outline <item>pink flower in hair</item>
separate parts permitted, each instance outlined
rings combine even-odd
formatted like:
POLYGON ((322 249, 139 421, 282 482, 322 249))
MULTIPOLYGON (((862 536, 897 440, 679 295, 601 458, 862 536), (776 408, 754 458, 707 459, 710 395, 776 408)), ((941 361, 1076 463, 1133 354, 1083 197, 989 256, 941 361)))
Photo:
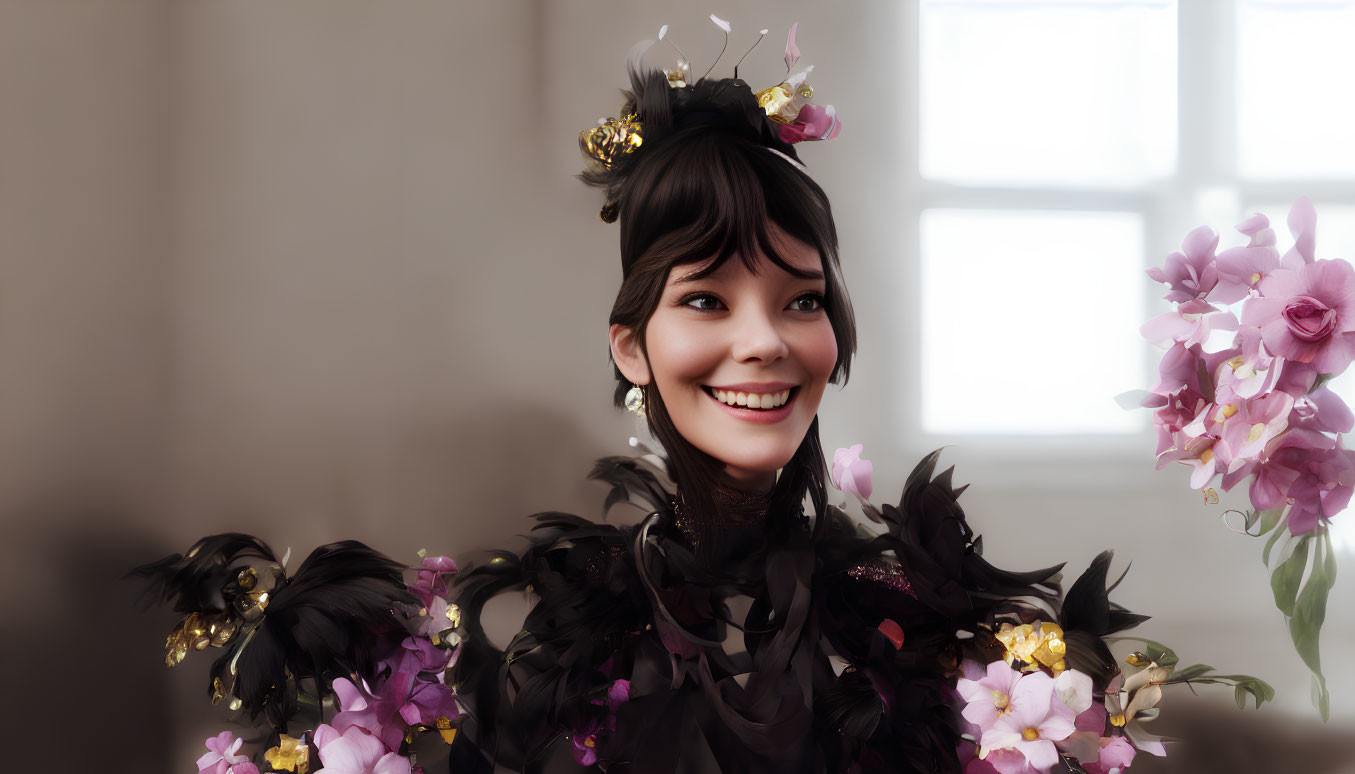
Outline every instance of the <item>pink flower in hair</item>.
POLYGON ((833 486, 839 490, 853 495, 863 502, 869 498, 872 490, 871 477, 874 465, 860 456, 864 445, 856 444, 847 449, 840 448, 835 451, 830 474, 830 480, 833 486))

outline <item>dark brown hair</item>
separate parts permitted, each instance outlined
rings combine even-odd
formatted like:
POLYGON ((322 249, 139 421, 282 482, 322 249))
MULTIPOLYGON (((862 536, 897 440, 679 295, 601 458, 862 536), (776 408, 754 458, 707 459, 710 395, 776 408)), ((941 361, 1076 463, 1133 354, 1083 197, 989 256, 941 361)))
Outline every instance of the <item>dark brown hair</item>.
MULTIPOLYGON (((645 120, 645 105, 662 114, 654 133, 646 122, 645 143, 619 172, 583 176, 586 182, 605 187, 618 212, 623 279, 608 322, 631 328, 647 358, 645 329, 660 300, 672 268, 702 263, 696 276, 709 276, 733 256, 754 272, 760 255, 794 276, 804 275, 780 257, 776 229, 815 249, 821 257, 826 286, 824 305, 836 338, 838 354, 831 381, 845 383, 855 347, 855 321, 839 268, 837 235, 828 198, 822 189, 789 158, 795 151, 777 139, 747 86, 738 81, 701 82, 692 87, 671 90, 662 74, 632 77, 636 90, 627 106, 645 120)), ((692 446, 677 431, 655 386, 646 387, 646 411, 650 428, 668 454, 668 466, 685 506, 700 513, 714 514, 713 487, 727 482, 721 463, 692 446)), ((809 493, 816 515, 822 513, 826 501, 824 464, 816 418, 773 489, 770 513, 782 517, 799 516, 804 496, 809 493)), ((616 404, 621 406, 631 385, 617 369, 616 404)))

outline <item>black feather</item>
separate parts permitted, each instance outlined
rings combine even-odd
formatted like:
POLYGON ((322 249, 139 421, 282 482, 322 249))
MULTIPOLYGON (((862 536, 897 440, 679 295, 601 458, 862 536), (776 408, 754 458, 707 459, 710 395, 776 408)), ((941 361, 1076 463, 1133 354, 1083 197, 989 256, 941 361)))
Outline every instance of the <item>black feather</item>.
POLYGON ((402 565, 353 540, 331 544, 315 549, 290 580, 286 578, 271 549, 259 539, 236 532, 202 539, 185 555, 173 555, 133 570, 132 574, 149 580, 150 591, 184 614, 224 613, 231 616, 238 629, 210 669, 209 696, 219 680, 223 690, 241 701, 241 709, 253 719, 262 714, 274 729, 282 731, 298 706, 298 697, 308 679, 323 694, 335 677, 354 675, 370 677, 377 662, 397 646, 405 631, 396 615, 397 606, 416 603, 402 582, 402 565), (252 559, 269 563, 253 588, 241 588, 238 573, 252 559), (261 616, 243 612, 254 600, 246 595, 250 591, 268 593, 261 616))

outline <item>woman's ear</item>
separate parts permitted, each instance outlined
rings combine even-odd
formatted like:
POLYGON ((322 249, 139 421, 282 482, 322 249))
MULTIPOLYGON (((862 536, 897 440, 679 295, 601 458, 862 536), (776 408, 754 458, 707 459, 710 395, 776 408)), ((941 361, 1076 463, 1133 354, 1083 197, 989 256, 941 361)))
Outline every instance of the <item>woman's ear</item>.
POLYGON ((637 336, 632 328, 618 324, 611 324, 609 331, 609 339, 612 356, 618 368, 627 380, 637 385, 647 385, 650 381, 650 374, 646 358, 637 336))

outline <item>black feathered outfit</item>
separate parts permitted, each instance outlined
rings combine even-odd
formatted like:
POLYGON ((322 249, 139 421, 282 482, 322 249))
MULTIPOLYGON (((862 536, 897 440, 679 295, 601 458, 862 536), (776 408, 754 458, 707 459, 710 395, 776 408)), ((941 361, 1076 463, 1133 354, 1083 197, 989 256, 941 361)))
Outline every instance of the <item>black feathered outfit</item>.
MULTIPOLYGON (((696 507, 687 507, 653 457, 601 459, 591 476, 613 486, 606 506, 629 501, 649 514, 638 525, 622 527, 559 513, 539 514, 529 548, 521 554, 499 553, 457 575, 445 619, 429 630, 431 587, 405 586, 400 565, 357 543, 340 543, 317 549, 290 579, 265 543, 246 535, 221 535, 137 571, 185 616, 167 644, 168 663, 213 645, 227 649, 213 666, 211 693, 271 727, 268 745, 297 744, 280 736, 302 721, 334 722, 336 680, 355 691, 367 680, 455 692, 454 709, 398 725, 388 754, 405 756, 419 733, 432 730, 451 740, 450 769, 457 774, 477 774, 501 768, 543 774, 602 769, 611 774, 959 773, 964 742, 955 685, 966 660, 981 665, 1004 659, 1000 625, 1058 621, 1068 644, 1068 665, 1090 676, 1100 694, 1119 672, 1101 638, 1143 620, 1106 600, 1107 553, 1061 599, 1059 567, 1017 574, 990 566, 957 501, 949 470, 935 476, 936 452, 911 472, 899 504, 864 510, 879 526, 869 530, 823 502, 822 483, 809 494, 823 515, 810 518, 802 509, 805 487, 784 486, 775 503, 728 492, 688 492, 696 507), (519 633, 502 652, 485 636, 480 617, 489 599, 506 592, 529 593, 536 600, 519 633), (442 660, 404 670, 407 658, 439 650, 442 660), (458 640, 458 658, 444 676, 441 670, 458 640)), ((673 89, 662 73, 634 73, 626 109, 644 124, 644 149, 583 173, 584 180, 605 190, 612 216, 625 209, 645 154, 684 132, 709 127, 795 159, 745 83, 730 78, 673 89)), ((312 733, 298 743, 324 756, 312 733)), ((443 576, 425 565, 420 582, 443 576)))
MULTIPOLYGON (((959 505, 949 470, 933 478, 936 452, 922 461, 909 478, 900 504, 870 512, 887 528, 878 536, 857 526, 837 507, 816 525, 799 512, 748 516, 726 497, 735 516, 695 527, 644 460, 616 457, 601 460, 591 475, 614 486, 609 503, 626 498, 651 510, 637 526, 619 527, 557 513, 538 514, 531 546, 520 556, 501 554, 460 574, 454 594, 462 609, 462 652, 450 678, 466 711, 453 755, 452 771, 491 771, 490 763, 528 772, 576 772, 584 747, 609 774, 617 772, 958 772, 961 725, 953 686, 965 656, 987 663, 1001 658, 1002 648, 991 635, 999 620, 1057 620, 1059 566, 1028 573, 1008 573, 987 563, 959 505), (527 591, 537 599, 520 632, 502 652, 488 641, 478 619, 487 600, 507 591, 527 591), (629 681, 628 699, 609 703, 608 692, 619 681, 629 681), (723 531, 715 552, 704 550, 712 529, 723 531)), ((1100 629, 1138 622, 1105 601, 1105 563, 1079 585, 1100 629)), ((1082 667, 1093 674, 1115 672, 1109 653, 1091 652, 1082 667)))

